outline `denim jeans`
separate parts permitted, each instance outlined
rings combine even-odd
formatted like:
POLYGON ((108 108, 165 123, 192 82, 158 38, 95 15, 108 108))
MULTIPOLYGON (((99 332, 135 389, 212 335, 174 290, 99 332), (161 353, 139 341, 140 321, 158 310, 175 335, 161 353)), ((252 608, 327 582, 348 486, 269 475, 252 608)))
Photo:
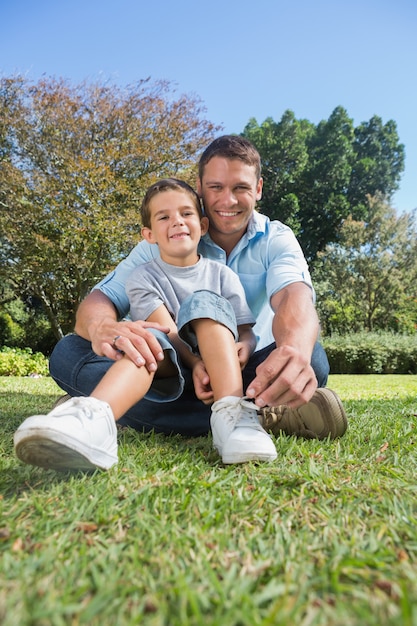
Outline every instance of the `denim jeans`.
MULTIPOLYGON (((168 434, 180 434, 186 436, 197 436, 206 435, 210 428, 211 407, 203 404, 194 394, 191 372, 180 361, 166 335, 158 331, 153 331, 164 349, 169 351, 171 360, 177 365, 178 375, 172 379, 155 379, 155 384, 144 398, 125 413, 118 423, 142 431, 153 431, 168 434)), ((49 365, 51 376, 64 391, 73 396, 90 394, 114 361, 97 355, 93 352, 90 342, 75 334, 70 334, 58 342, 51 356, 49 365)), ((313 352, 311 363, 316 375, 319 387, 326 386, 329 370, 329 366, 326 354, 322 346, 317 342, 313 352)), ((243 372, 244 391, 254 378, 256 369, 275 348, 275 343, 253 354, 243 372)), ((200 317, 209 317, 206 299, 205 313, 200 317)))

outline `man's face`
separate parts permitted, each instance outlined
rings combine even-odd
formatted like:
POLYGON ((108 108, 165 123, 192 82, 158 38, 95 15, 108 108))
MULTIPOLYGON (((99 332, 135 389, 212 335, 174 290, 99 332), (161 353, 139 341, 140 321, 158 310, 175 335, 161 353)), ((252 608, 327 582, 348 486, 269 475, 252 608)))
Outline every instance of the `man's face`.
POLYGON ((247 164, 238 159, 228 159, 216 156, 211 159, 205 166, 202 179, 197 182, 198 191, 203 200, 205 212, 210 222, 209 231, 213 240, 221 245, 230 239, 234 246, 246 230, 248 222, 257 202, 262 197, 262 178, 258 182, 254 167, 247 164))

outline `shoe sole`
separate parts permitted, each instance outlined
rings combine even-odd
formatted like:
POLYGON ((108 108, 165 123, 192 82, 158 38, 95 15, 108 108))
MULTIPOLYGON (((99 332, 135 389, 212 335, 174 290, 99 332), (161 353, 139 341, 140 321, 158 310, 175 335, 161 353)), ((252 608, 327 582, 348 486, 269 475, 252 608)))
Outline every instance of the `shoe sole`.
POLYGON ((318 388, 315 393, 312 400, 308 403, 296 409, 284 409, 288 411, 297 412, 306 427, 305 431, 292 432, 290 428, 284 428, 280 427, 280 420, 283 412, 273 407, 268 407, 260 410, 260 415, 265 429, 269 430, 276 435, 281 431, 290 436, 296 436, 311 439, 315 438, 321 440, 329 438, 333 439, 341 437, 346 432, 348 425, 347 417, 344 408, 340 399, 335 392, 326 388, 318 388), (309 428, 308 422, 314 422, 314 416, 311 421, 311 414, 319 412, 322 420, 325 424, 320 432, 314 429, 314 424, 310 424, 309 428))
POLYGON ((79 443, 64 435, 49 429, 43 429, 40 433, 38 429, 27 430, 23 433, 16 431, 14 439, 16 456, 24 463, 47 469, 52 469, 60 471, 73 470, 89 471, 110 469, 117 461, 113 456, 96 450, 94 456, 87 453, 79 443))
POLYGON ((225 456, 222 457, 222 462, 225 464, 237 464, 251 462, 272 462, 276 460, 277 454, 273 455, 269 454, 264 455, 251 453, 243 453, 239 455, 225 456))

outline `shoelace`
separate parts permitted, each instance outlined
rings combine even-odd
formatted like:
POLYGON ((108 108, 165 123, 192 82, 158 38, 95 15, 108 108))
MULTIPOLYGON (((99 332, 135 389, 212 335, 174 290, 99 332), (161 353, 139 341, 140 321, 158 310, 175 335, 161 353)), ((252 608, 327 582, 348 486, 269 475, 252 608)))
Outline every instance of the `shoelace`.
POLYGON ((291 409, 285 406, 278 407, 275 407, 267 414, 272 423, 278 425, 282 424, 282 429, 286 428, 294 434, 310 438, 316 438, 317 435, 306 427, 306 425, 303 421, 301 416, 296 409, 291 409))

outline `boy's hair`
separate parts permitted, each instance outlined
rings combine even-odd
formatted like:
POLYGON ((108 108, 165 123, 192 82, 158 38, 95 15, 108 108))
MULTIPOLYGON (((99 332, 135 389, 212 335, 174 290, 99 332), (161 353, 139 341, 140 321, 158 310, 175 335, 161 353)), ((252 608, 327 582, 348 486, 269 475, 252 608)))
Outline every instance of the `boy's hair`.
POLYGON ((250 141, 238 135, 223 135, 214 140, 204 151, 201 156, 199 162, 199 177, 201 182, 204 173, 204 169, 206 165, 213 157, 217 156, 229 159, 238 159, 249 165, 254 167, 258 182, 261 176, 261 159, 258 151, 250 141))
POLYGON ((143 227, 151 228, 151 222, 150 203, 153 197, 162 192, 173 190, 187 193, 194 205, 200 218, 203 218, 203 213, 200 199, 196 191, 188 184, 180 179, 172 178, 168 178, 160 180, 149 187, 142 202, 140 210, 142 223, 143 227))

